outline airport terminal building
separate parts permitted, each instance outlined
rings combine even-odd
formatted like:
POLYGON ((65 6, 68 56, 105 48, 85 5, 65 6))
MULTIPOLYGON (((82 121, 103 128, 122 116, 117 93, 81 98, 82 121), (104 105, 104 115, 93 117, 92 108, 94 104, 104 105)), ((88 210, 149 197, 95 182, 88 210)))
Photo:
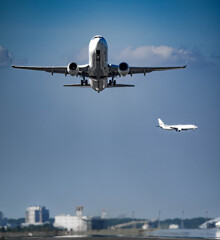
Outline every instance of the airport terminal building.
POLYGON ((55 218, 54 227, 66 229, 69 231, 79 232, 83 232, 88 230, 89 228, 89 222, 90 222, 88 217, 82 215, 83 207, 84 206, 78 206, 80 207, 76 207, 76 216, 66 215, 61 215, 55 216, 55 218))
POLYGON ((48 210, 43 206, 44 207, 38 206, 31 206, 26 209, 25 216, 25 223, 21 225, 23 226, 23 227, 31 225, 41 225, 45 224, 49 222, 49 210, 48 210))

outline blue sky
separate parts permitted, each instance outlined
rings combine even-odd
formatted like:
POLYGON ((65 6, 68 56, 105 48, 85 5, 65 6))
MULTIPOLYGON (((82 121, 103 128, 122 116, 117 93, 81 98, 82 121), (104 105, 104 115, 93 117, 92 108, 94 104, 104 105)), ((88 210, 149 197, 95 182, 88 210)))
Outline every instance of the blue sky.
POLYGON ((220 34, 219 27, 220 19, 219 15, 220 5, 219 1, 37 1, 1 1, 0 6, 0 145, 0 209, 8 217, 23 217, 27 207, 31 205, 44 205, 50 209, 51 216, 64 213, 74 214, 76 205, 84 205, 84 215, 101 215, 102 208, 106 210, 108 217, 115 217, 121 214, 129 216, 135 211, 135 217, 156 218, 161 209, 161 218, 180 217, 183 209, 186 217, 204 216, 207 209, 209 217, 218 217, 220 213, 218 200, 220 196, 219 188, 220 174, 219 148, 220 136, 218 125, 220 120, 219 99, 220 34), (185 64, 186 58, 188 66, 183 70, 150 73, 146 75, 128 76, 118 79, 119 83, 134 83, 136 88, 108 89, 98 94, 91 89, 74 89, 61 87, 66 83, 78 83, 80 79, 68 76, 56 75, 52 76, 48 73, 13 69, 9 67, 11 58, 14 64, 23 65, 66 65, 73 61, 82 64, 88 61, 87 50, 90 39, 97 34, 101 34, 107 39, 109 50, 109 62, 117 64, 124 60, 131 65, 144 66, 168 66, 185 64), (167 123, 191 123, 199 126, 197 131, 180 133, 163 131, 156 127, 158 116, 167 123))

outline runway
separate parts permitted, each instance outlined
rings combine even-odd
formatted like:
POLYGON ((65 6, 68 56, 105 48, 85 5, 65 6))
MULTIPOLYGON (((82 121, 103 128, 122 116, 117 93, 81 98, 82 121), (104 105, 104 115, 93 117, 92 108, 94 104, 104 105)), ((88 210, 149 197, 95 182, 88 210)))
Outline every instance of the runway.
POLYGON ((183 240, 216 239, 220 239, 220 229, 171 229, 173 230, 167 229, 162 229, 160 230, 150 231, 146 232, 142 232, 142 236, 138 231, 139 235, 131 235, 132 232, 117 232, 117 234, 113 234, 113 232, 100 231, 95 233, 94 231, 89 234, 89 232, 85 233, 71 235, 65 234, 61 232, 55 235, 55 232, 34 232, 30 233, 26 232, 14 233, 10 232, 0 233, 0 240, 8 240, 6 239, 13 240, 11 239, 24 240, 65 240, 69 239, 78 240, 98 240, 102 239, 113 240, 129 240, 140 239, 153 240, 151 239, 158 240, 169 240, 174 239, 183 240))
POLYGON ((210 238, 163 238, 145 237, 119 237, 121 236, 115 237, 102 236, 94 237, 76 237, 70 236, 68 237, 58 237, 60 238, 54 237, 15 237, 1 238, 1 240, 14 240, 12 239, 17 240, 38 240, 72 240, 99 240, 103 239, 110 240, 135 240, 139 239, 148 240, 162 240, 160 239, 167 240, 172 240, 176 239, 181 240, 205 240, 210 238))

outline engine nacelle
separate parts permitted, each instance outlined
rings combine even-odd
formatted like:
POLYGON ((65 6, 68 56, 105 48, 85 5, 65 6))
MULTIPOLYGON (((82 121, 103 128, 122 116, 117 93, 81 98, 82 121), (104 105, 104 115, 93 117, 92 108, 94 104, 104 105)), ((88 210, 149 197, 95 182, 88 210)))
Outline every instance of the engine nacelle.
POLYGON ((78 65, 74 62, 73 62, 69 64, 67 68, 67 72, 72 76, 76 76, 78 74, 79 70, 78 65))
POLYGON ((129 72, 129 65, 125 62, 121 62, 123 63, 120 63, 118 67, 118 71, 121 76, 126 76, 129 72))

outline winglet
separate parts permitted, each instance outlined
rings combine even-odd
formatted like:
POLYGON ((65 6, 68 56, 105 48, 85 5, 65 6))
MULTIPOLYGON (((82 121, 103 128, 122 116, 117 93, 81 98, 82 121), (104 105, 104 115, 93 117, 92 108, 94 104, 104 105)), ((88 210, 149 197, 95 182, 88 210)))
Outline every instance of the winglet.
POLYGON ((187 66, 187 58, 186 61, 185 65, 182 66, 182 68, 186 68, 187 66))

